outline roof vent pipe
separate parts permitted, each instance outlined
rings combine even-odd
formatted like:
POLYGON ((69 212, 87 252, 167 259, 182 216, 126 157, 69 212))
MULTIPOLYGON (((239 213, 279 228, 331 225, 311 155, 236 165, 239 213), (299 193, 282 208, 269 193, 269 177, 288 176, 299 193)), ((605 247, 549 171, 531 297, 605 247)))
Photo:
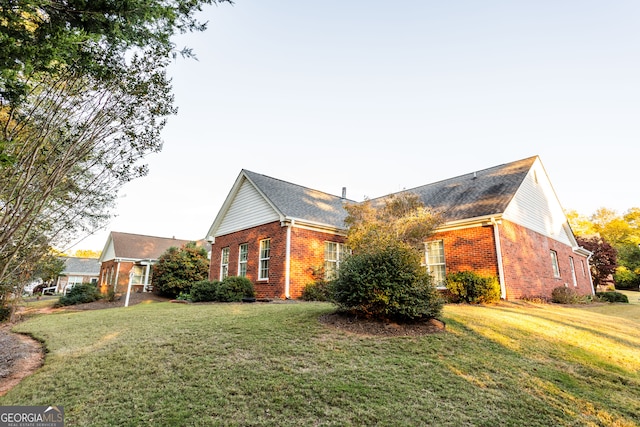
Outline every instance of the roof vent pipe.
POLYGON ((346 189, 347 191, 346 187, 342 187, 342 194, 341 198, 344 200, 346 200, 346 189))
POLYGON ((473 174, 473 179, 476 179, 477 177, 477 172, 474 171, 473 174))

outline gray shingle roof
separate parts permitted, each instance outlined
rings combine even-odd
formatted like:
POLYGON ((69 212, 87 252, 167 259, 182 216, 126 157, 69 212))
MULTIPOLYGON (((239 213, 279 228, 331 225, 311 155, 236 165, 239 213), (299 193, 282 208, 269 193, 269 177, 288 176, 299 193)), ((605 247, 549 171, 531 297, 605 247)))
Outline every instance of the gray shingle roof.
MULTIPOLYGON (((332 195, 253 172, 244 170, 246 175, 275 207, 282 214, 287 217, 301 219, 322 224, 343 228, 346 212, 343 208, 344 201, 341 197, 332 195)), ((354 203, 352 200, 346 201, 354 203)))
POLYGON ((444 215, 444 220, 448 222, 503 213, 511 201, 538 156, 528 158, 478 171, 404 191, 415 193, 420 196, 425 205, 444 215))
POLYGON ((65 263, 65 267, 62 274, 67 275, 71 274, 84 275, 93 275, 98 276, 100 271, 100 261, 96 258, 89 258, 67 257, 61 257, 65 263))
MULTIPOLYGON (((447 222, 503 213, 511 201, 538 156, 528 158, 478 171, 400 192, 411 192, 419 195, 427 206, 442 214, 447 222)), ((307 220, 344 229, 344 220, 347 215, 343 207, 343 198, 249 171, 243 170, 246 175, 275 207, 285 216, 307 220)), ((386 196, 371 200, 374 204, 381 203, 386 196)), ((346 200, 351 203, 357 202, 346 200)))

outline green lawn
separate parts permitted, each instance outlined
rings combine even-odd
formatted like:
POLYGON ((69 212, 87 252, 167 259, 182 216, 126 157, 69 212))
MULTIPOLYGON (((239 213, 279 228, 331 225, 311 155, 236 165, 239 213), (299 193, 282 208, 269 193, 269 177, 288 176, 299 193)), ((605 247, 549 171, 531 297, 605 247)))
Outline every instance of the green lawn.
POLYGON ((640 304, 590 305, 577 307, 505 303, 490 307, 447 305, 443 312, 448 332, 422 337, 375 338, 358 336, 333 330, 318 323, 317 316, 332 311, 332 306, 323 303, 190 305, 155 303, 123 308, 39 316, 18 325, 15 330, 32 334, 45 342, 49 352, 44 367, 0 399, 0 405, 63 405, 68 426, 207 425, 379 425, 590 426, 640 426, 640 304))

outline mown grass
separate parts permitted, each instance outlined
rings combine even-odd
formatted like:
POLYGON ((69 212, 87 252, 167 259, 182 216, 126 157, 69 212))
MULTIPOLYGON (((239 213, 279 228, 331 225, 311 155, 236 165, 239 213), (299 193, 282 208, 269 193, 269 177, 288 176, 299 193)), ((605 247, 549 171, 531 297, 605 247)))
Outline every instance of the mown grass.
POLYGON ((31 334, 45 342, 49 352, 44 366, 1 399, 0 405, 64 405, 67 425, 113 426, 162 425, 352 425, 605 426, 631 426, 640 424, 640 305, 602 304, 577 307, 504 303, 494 306, 447 305, 443 313, 448 332, 421 337, 374 338, 336 331, 317 322, 320 315, 332 311, 332 305, 317 303, 277 304, 225 304, 191 305, 156 303, 125 308, 41 316, 18 325, 15 330, 31 334))

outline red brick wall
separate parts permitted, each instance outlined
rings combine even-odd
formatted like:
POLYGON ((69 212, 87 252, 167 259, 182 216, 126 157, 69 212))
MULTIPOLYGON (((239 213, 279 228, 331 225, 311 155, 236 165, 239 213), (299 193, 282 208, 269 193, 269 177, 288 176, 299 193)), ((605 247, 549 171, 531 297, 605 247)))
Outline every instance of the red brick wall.
MULTIPOLYGON (((212 251, 209 276, 210 280, 220 280, 220 270, 221 252, 223 248, 229 247, 229 276, 236 276, 238 271, 239 244, 248 244, 247 278, 254 283, 258 298, 285 298, 286 270, 286 241, 287 227, 282 227, 279 221, 217 237, 212 247, 212 251), (258 280, 260 240, 271 239, 269 274, 268 280, 258 280)), ((324 233, 293 227, 291 233, 290 272, 290 298, 299 298, 305 285, 313 281, 312 268, 324 265, 324 241, 344 242, 342 237, 328 233, 324 233)))
POLYGON ((499 227, 505 279, 507 294, 507 299, 514 299, 541 296, 550 297, 553 288, 566 285, 584 296, 592 293, 586 257, 574 253, 571 247, 565 244, 508 221, 504 220, 499 227), (560 272, 560 278, 555 278, 552 266, 550 251, 556 250, 560 272), (573 257, 576 272, 577 286, 574 286, 570 265, 569 257, 573 257), (583 275, 582 263, 584 263, 585 273, 583 275))
MULTIPOLYGON (((113 287, 114 281, 114 276, 118 273, 117 284, 115 290, 116 293, 123 293, 127 292, 129 281, 129 274, 134 265, 134 262, 121 261, 119 269, 118 268, 118 263, 113 260, 109 260, 101 263, 101 268, 98 286, 101 293, 106 293, 109 289, 113 287), (110 278, 110 271, 113 266, 113 273, 110 278), (104 276, 105 281, 102 280, 104 276)), ((136 291, 138 289, 132 289, 132 291, 136 291)), ((143 286, 139 286, 140 290, 143 286)))
POLYGON ((470 270, 484 276, 489 276, 498 277, 498 263, 496 255, 494 234, 492 227, 474 227, 464 229, 448 231, 437 233, 428 240, 443 240, 446 266, 446 272, 450 273, 470 270))

